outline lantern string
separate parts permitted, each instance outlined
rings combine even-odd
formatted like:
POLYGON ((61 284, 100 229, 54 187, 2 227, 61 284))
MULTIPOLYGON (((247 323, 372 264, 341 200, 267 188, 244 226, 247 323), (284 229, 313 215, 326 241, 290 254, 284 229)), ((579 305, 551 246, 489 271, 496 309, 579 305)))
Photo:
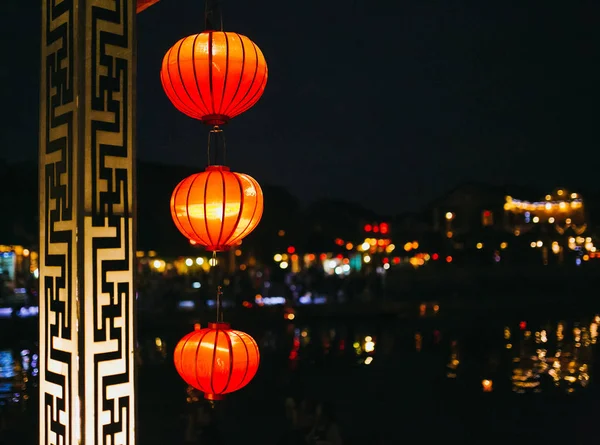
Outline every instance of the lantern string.
MULTIPOLYGON (((221 286, 217 284, 216 303, 216 322, 218 323, 223 321, 223 317, 221 305, 221 298, 223 293, 221 286)), ((216 266, 217 262, 216 257, 216 251, 213 251, 212 261, 211 262, 214 269, 213 275, 215 284, 218 282, 218 276, 216 266)))
POLYGON ((210 131, 208 137, 208 147, 207 149, 208 165, 226 165, 226 144, 225 137, 223 131, 219 126, 215 125, 210 131), (215 144, 213 157, 215 162, 212 162, 211 157, 211 143, 214 138, 215 144), (221 156, 222 160, 219 160, 219 153, 221 156))
POLYGON ((223 22, 221 10, 220 5, 220 0, 205 0, 205 31, 212 31, 216 29, 214 17, 217 16, 217 19, 220 23, 220 27, 219 29, 222 33, 223 29, 223 22))

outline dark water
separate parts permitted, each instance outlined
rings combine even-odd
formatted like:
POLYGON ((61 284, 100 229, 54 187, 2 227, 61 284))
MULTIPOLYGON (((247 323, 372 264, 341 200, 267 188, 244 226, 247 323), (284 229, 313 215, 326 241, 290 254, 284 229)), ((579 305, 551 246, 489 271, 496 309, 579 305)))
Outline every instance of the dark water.
MULTIPOLYGON (((283 432, 285 397, 306 398, 333 402, 347 444, 393 444, 416 440, 489 442, 499 440, 568 441, 572 443, 588 443, 593 438, 599 390, 594 379, 595 352, 600 318, 595 312, 574 317, 486 317, 444 318, 442 309, 429 304, 420 316, 402 320, 392 317, 361 319, 293 319, 235 326, 255 336, 261 348, 261 367, 255 379, 244 389, 229 396, 216 407, 221 430, 228 444, 275 444, 283 432)), ((196 402, 197 394, 190 392, 175 372, 171 358, 176 341, 193 326, 181 325, 161 328, 148 324, 140 328, 139 407, 139 444, 182 444, 187 421, 183 417, 196 402)), ((0 411, 4 420, 0 436, 8 444, 36 444, 37 390, 37 357, 33 336, 0 350, 0 411)))

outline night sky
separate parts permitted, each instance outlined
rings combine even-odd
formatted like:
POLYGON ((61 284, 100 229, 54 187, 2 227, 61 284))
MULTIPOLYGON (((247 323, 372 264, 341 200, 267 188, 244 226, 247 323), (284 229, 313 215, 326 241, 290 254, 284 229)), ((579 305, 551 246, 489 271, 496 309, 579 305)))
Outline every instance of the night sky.
MULTIPOLYGON (((418 209, 464 180, 527 185, 550 191, 555 185, 599 191, 597 172, 600 165, 597 133, 599 114, 598 1, 540 2, 391 0, 261 0, 222 0, 225 30, 247 35, 263 50, 269 66, 269 80, 262 100, 227 126, 228 162, 234 170, 249 173, 260 182, 284 186, 305 201, 328 197, 350 200, 384 213, 418 209)), ((158 73, 163 55, 178 39, 203 30, 203 2, 198 0, 164 0, 139 15, 138 94, 138 155, 142 160, 205 167, 207 128, 177 111, 163 93, 158 73)), ((6 0, 3 4, 1 91, 3 117, 0 138, 0 156, 10 161, 36 159, 38 146, 40 12, 37 0, 6 0)))

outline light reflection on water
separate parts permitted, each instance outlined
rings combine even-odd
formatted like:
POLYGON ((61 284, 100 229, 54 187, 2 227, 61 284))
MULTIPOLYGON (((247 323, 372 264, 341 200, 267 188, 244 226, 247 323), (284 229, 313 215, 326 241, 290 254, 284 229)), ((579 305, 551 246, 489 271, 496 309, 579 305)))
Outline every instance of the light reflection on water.
POLYGON ((0 411, 7 410, 25 410, 29 399, 29 393, 37 387, 38 365, 38 355, 32 352, 28 349, 24 349, 16 353, 12 350, 6 349, 0 351, 0 411))
MULTIPOLYGON (((460 338, 454 338, 442 329, 421 327, 408 336, 406 332, 400 333, 388 325, 350 329, 347 325, 331 326, 310 326, 289 322, 283 331, 267 330, 257 338, 264 358, 285 352, 289 371, 296 372, 300 367, 323 366, 346 366, 373 367, 379 363, 383 366, 411 343, 413 353, 424 354, 432 352, 439 355, 445 363, 445 380, 475 379, 483 392, 512 391, 519 394, 555 391, 573 393, 587 388, 592 374, 593 346, 597 343, 600 315, 589 320, 561 321, 553 324, 537 325, 523 320, 496 330, 495 334, 503 352, 499 354, 486 346, 487 358, 478 357, 475 361, 486 362, 481 375, 470 374, 465 361, 473 354, 460 338)), ((15 350, 0 350, 0 411, 8 409, 25 409, 32 391, 37 391, 38 359, 36 351, 27 349, 15 350)), ((136 356, 137 362, 141 367, 164 364, 171 360, 173 344, 163 338, 155 336, 141 340, 136 356)), ((197 402, 197 396, 188 392, 188 402, 197 402)), ((440 307, 436 304, 431 313, 436 317, 440 307)), ((403 322, 399 321, 394 326, 401 326, 403 322)))
MULTIPOLYGON (((505 326, 503 331, 504 347, 507 353, 506 359, 511 361, 510 383, 512 391, 519 394, 547 392, 557 390, 570 394, 588 387, 591 375, 591 364, 593 360, 593 347, 597 342, 600 316, 596 315, 591 322, 576 322, 568 323, 562 320, 554 325, 544 325, 531 326, 524 320, 513 326, 505 326)), ((459 378, 461 371, 460 349, 457 341, 452 341, 446 376, 450 379, 459 378)), ((493 391, 493 380, 486 375, 482 381, 482 391, 487 392, 493 391)))

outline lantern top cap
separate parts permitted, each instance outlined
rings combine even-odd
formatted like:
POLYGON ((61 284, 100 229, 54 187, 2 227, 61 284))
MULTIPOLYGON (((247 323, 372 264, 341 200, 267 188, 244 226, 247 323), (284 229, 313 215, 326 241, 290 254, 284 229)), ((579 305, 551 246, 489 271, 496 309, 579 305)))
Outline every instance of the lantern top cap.
POLYGON ((208 324, 208 327, 211 329, 223 330, 227 329, 231 329, 231 327, 229 323, 223 322, 212 322, 208 324))
POLYGON ((230 169, 228 166, 218 165, 210 165, 206 167, 205 171, 230 171, 230 169))

